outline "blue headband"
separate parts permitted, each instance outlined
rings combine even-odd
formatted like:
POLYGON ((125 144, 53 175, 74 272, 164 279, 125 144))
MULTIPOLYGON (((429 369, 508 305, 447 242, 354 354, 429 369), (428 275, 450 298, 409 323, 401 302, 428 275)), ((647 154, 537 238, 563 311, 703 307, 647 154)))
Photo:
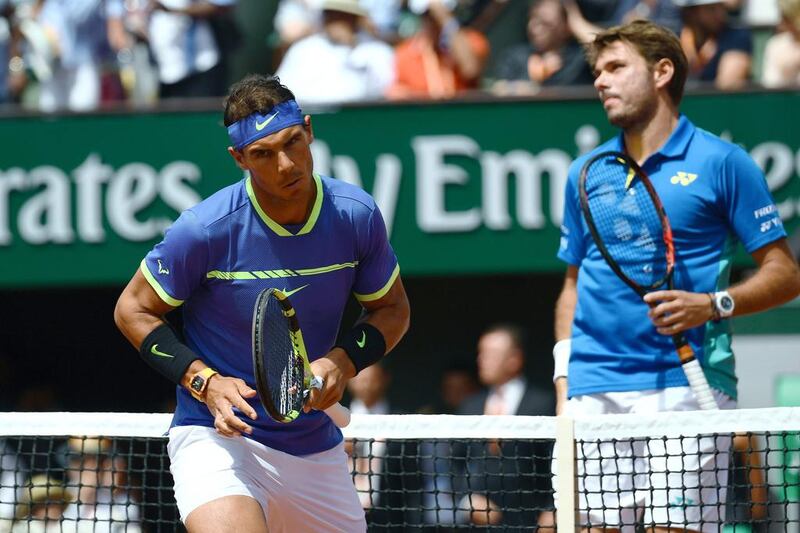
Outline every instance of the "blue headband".
POLYGON ((233 147, 238 151, 255 141, 286 128, 296 125, 303 125, 304 121, 301 109, 295 100, 287 100, 276 105, 266 113, 255 112, 227 127, 228 133, 233 147))

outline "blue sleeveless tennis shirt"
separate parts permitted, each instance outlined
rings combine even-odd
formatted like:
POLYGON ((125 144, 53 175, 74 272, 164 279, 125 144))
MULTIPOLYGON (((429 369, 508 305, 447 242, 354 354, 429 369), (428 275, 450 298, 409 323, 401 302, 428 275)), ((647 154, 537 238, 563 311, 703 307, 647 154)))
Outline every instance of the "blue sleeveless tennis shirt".
MULTIPOLYGON (((673 230, 676 253, 675 288, 692 292, 714 292, 728 287, 732 257, 740 241, 748 254, 786 235, 763 173, 743 149, 695 126, 682 114, 677 126, 663 147, 645 162, 643 169, 649 176, 663 204, 673 230)), ((572 340, 569 370, 569 396, 606 392, 644 390, 688 385, 670 337, 659 334, 647 316, 648 307, 635 292, 618 278, 604 260, 594 243, 580 209, 578 179, 583 164, 594 154, 608 150, 625 151, 622 134, 578 159, 570 167, 565 193, 564 217, 558 258, 579 268, 577 289, 578 298, 572 328, 572 340)), ((685 333, 712 386, 736 399, 736 380, 729 319, 717 323, 709 322, 685 333)))
MULTIPOLYGON (((184 333, 187 345, 222 375, 241 378, 255 389, 251 349, 253 307, 258 293, 265 288, 274 287, 287 292, 297 312, 310 361, 325 355, 335 343, 344 308, 352 292, 361 301, 376 300, 387 292, 399 274, 397 259, 389 243, 383 219, 372 198, 363 190, 343 182, 315 174, 316 200, 307 223, 294 227, 284 227, 269 218, 257 204, 249 177, 221 190, 183 213, 167 231, 164 238, 143 260, 140 268, 150 284, 164 301, 173 306, 183 305, 184 333)), ((323 412, 312 411, 287 424, 272 421, 255 397, 250 402, 259 415, 256 421, 239 416, 254 428, 252 438, 270 447, 295 455, 305 455, 329 449, 342 440, 341 432, 323 412)), ((177 409, 172 424, 213 427, 213 419, 205 405, 194 399, 183 387, 177 386, 177 409)))

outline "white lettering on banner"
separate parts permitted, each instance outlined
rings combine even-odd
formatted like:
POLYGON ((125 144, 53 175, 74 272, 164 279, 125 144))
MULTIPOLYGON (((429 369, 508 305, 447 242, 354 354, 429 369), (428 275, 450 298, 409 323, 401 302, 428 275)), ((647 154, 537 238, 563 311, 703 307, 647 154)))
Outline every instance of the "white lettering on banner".
POLYGON ((166 205, 178 213, 198 203, 202 199, 193 188, 185 186, 183 182, 198 183, 201 178, 201 172, 196 164, 186 161, 174 161, 164 166, 159 174, 158 184, 159 188, 159 195, 166 205))
POLYGON ((141 163, 129 163, 121 168, 110 182, 106 197, 107 211, 109 223, 116 232, 126 240, 135 241, 141 241, 146 240, 159 232, 158 221, 151 219, 140 223, 135 215, 146 206, 150 205, 157 197, 156 171, 148 165, 141 163))
POLYGON ((445 190, 448 185, 466 185, 469 180, 469 175, 462 167, 445 163, 445 155, 477 158, 480 153, 480 147, 473 139, 460 135, 443 135, 441 136, 424 136, 414 137, 411 142, 416 158, 416 191, 417 223, 421 230, 432 233, 449 232, 466 232, 479 228, 481 221, 481 209, 476 207, 463 211, 446 211, 445 190))
POLYGON ((571 159, 569 155, 560 150, 548 149, 536 156, 524 150, 515 150, 503 155, 492 152, 484 152, 481 156, 483 195, 482 199, 484 224, 490 229, 506 230, 511 228, 512 220, 508 210, 508 180, 510 173, 516 177, 516 215, 520 226, 526 229, 542 229, 546 224, 542 199, 542 175, 547 174, 550 178, 550 195, 551 217, 555 225, 561 221, 563 192, 571 159), (552 211, 558 205, 557 213, 552 211))
POLYGON ((201 201, 200 195, 185 182, 196 183, 202 177, 196 164, 184 161, 175 161, 165 166, 160 172, 146 163, 129 163, 116 171, 102 162, 99 154, 89 154, 83 162, 71 172, 74 188, 75 223, 73 227, 72 206, 73 184, 65 172, 53 166, 45 165, 35 167, 29 171, 16 167, 0 172, 0 246, 8 246, 15 240, 11 230, 14 215, 11 211, 11 194, 25 193, 31 195, 23 199, 16 215, 16 228, 20 239, 29 244, 70 244, 77 239, 90 243, 104 242, 108 237, 103 224, 104 213, 112 230, 125 240, 144 241, 158 236, 173 220, 167 217, 140 218, 141 212, 159 199, 177 213, 201 201))
POLYGON ((10 168, 4 173, 0 174, 0 246, 10 244, 13 239, 10 229, 10 195, 12 191, 24 190, 26 181, 26 174, 24 170, 19 168, 10 168))
POLYGON ((113 174, 113 170, 110 166, 102 164, 99 156, 91 153, 87 158, 73 173, 77 188, 77 219, 78 234, 83 241, 91 243, 103 242, 105 238, 102 220, 101 185, 106 182, 113 174))
POLYGON ((43 188, 23 204, 20 210, 18 220, 18 229, 21 237, 29 243, 38 245, 50 242, 62 244, 72 242, 74 235, 70 221, 70 183, 66 175, 58 168, 51 166, 41 166, 33 169, 28 175, 28 185, 33 189, 43 188))
MULTIPOLYGON (((373 186, 372 195, 384 219, 388 235, 392 234, 400 189, 402 174, 402 164, 398 156, 394 154, 380 154, 376 160, 376 171, 373 186)), ((315 171, 320 174, 334 177, 351 184, 363 188, 363 184, 357 163, 354 158, 343 155, 331 156, 329 146, 323 141, 317 139, 311 146, 315 171)))
POLYGON ((462 232, 474 230, 482 224, 493 230, 509 230, 512 224, 508 206, 508 181, 510 173, 516 177, 516 215, 520 226, 526 229, 540 229, 546 226, 541 192, 543 175, 547 174, 550 179, 551 221, 556 225, 561 223, 563 191, 571 159, 567 153, 556 149, 546 149, 537 156, 523 150, 514 150, 504 155, 489 151, 481 153, 477 142, 465 136, 431 136, 412 138, 412 146, 417 157, 417 219, 420 229, 429 232, 462 232), (446 210, 445 193, 447 184, 465 185, 470 178, 464 169, 444 162, 446 156, 465 156, 480 160, 482 187, 481 210, 476 207, 466 211, 455 212, 446 210))
MULTIPOLYGON (((426 233, 465 233, 483 227, 493 231, 510 231, 514 226, 533 231, 560 225, 563 217, 563 193, 572 156, 592 150, 600 139, 595 126, 583 125, 575 131, 573 153, 553 147, 534 152, 519 148, 503 152, 482 149, 478 141, 466 135, 433 135, 411 137, 410 144, 414 159, 411 168, 404 169, 399 153, 378 153, 374 159, 374 176, 371 193, 384 216, 387 232, 391 235, 398 216, 407 223, 414 219, 418 231, 426 233), (398 214, 403 173, 415 183, 405 183, 406 191, 415 195, 415 204, 403 204, 404 213, 398 214), (464 189, 475 197, 457 210, 452 207, 452 197, 464 198, 464 189)), ((176 214, 202 200, 194 187, 202 178, 199 167, 190 161, 172 161, 159 170, 144 162, 131 162, 115 169, 103 162, 99 154, 91 153, 74 170, 67 172, 48 164, 28 169, 13 167, 0 172, 0 247, 10 245, 17 239, 32 245, 105 242, 114 235, 129 241, 145 241, 158 237, 176 216, 167 213, 150 214, 151 206, 162 202, 176 214)), ((768 141, 756 145, 749 153, 764 172, 771 191, 792 185, 800 167, 800 153, 783 143, 768 141)), ((369 160, 342 154, 332 155, 330 148, 322 139, 311 145, 316 171, 363 187, 362 173, 369 160)), ((792 193, 774 206, 765 206, 754 211, 754 217, 764 222, 763 231, 800 215, 800 199, 792 193)))

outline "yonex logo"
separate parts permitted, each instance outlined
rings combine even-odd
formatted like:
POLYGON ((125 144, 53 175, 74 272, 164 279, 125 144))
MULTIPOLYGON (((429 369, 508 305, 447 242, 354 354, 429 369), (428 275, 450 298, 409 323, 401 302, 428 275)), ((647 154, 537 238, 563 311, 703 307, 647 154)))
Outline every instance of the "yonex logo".
POLYGON ((698 175, 696 174, 679 171, 675 176, 672 176, 670 180, 672 184, 680 184, 683 186, 687 186, 697 179, 698 175))
POLYGON ((160 259, 157 260, 158 266, 158 273, 161 274, 169 275, 170 272, 168 268, 163 267, 162 263, 160 259))
POLYGON ((255 126, 256 130, 259 131, 263 130, 279 113, 280 112, 276 112, 276 113, 263 122, 259 123, 260 122, 256 121, 255 126))

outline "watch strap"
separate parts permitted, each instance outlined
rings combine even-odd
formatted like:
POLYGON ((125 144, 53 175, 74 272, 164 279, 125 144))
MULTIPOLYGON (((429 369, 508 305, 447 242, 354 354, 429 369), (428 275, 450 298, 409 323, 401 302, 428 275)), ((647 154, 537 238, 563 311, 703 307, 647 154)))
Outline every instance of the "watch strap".
POLYGON ((219 373, 210 367, 207 367, 193 375, 190 381, 190 385, 189 390, 193 397, 199 401, 204 402, 204 396, 208 383, 209 378, 219 373), (203 380, 199 391, 194 389, 192 385, 197 377, 203 380))
POLYGON ((717 306, 715 294, 711 292, 707 293, 710 299, 710 304, 712 313, 711 320, 714 322, 719 322, 721 318, 719 310, 717 306))

